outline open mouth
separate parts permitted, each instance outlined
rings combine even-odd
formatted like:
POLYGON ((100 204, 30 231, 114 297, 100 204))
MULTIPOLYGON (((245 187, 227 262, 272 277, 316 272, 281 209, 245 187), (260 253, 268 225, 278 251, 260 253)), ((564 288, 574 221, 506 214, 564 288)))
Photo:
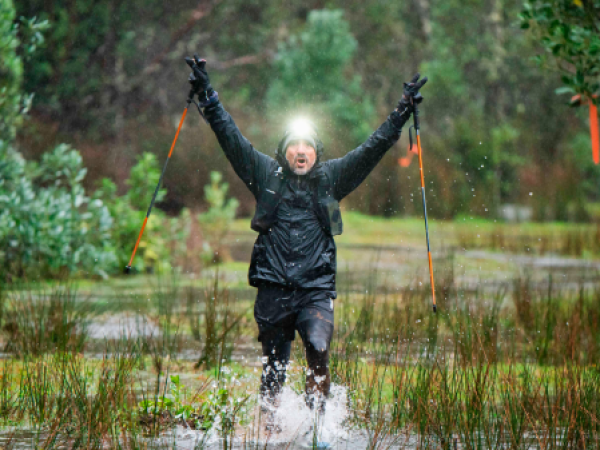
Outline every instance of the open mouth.
POLYGON ((302 165, 306 164, 306 159, 302 157, 298 157, 296 161, 298 165, 302 165))

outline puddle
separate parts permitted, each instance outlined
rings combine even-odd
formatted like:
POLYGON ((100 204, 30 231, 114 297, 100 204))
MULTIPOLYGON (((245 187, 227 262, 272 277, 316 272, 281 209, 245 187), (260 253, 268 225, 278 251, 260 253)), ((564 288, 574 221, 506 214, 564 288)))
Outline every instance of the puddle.
POLYGON ((133 338, 141 336, 159 336, 161 332, 160 328, 155 324, 140 316, 117 315, 113 315, 105 318, 96 319, 90 323, 87 329, 90 338, 95 339, 119 339, 125 336, 129 338, 133 338))
POLYGON ((212 432, 206 433, 178 426, 171 434, 163 436, 158 445, 183 450, 192 450, 201 448, 212 450, 227 448, 238 449, 295 449, 312 448, 312 442, 315 436, 319 442, 328 442, 332 449, 353 449, 369 447, 368 435, 363 431, 350 429, 348 422, 349 414, 347 407, 348 392, 346 388, 338 385, 331 385, 331 397, 328 401, 325 415, 319 421, 314 412, 306 406, 303 395, 298 394, 288 387, 283 388, 280 398, 280 405, 277 409, 274 421, 277 431, 273 432, 265 432, 265 415, 261 414, 258 406, 254 407, 245 426, 239 426, 234 435, 225 443, 218 433, 219 423, 216 423, 215 428, 212 432))
POLYGON ((506 263, 511 262, 518 265, 525 266, 531 266, 540 269, 586 269, 592 271, 600 271, 600 261, 591 260, 587 260, 579 258, 572 258, 555 255, 537 256, 518 255, 506 253, 496 253, 480 250, 469 250, 464 252, 464 256, 468 258, 481 259, 489 259, 506 263))

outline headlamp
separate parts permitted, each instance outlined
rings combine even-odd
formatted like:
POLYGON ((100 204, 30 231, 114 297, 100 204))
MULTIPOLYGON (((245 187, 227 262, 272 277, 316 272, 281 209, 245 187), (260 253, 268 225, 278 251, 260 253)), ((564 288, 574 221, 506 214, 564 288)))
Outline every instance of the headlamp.
POLYGON ((290 143, 300 140, 304 140, 314 148, 316 149, 317 130, 313 123, 307 119, 303 118, 298 118, 291 122, 286 133, 286 134, 282 148, 284 151, 290 143))

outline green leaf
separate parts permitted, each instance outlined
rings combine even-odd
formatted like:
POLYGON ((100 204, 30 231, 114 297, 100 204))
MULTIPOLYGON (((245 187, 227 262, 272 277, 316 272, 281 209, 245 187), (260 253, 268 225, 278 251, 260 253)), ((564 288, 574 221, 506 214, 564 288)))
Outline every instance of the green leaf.
POLYGON ((555 93, 559 95, 566 94, 574 94, 576 93, 574 89, 572 87, 564 86, 563 87, 557 88, 555 91, 555 93))

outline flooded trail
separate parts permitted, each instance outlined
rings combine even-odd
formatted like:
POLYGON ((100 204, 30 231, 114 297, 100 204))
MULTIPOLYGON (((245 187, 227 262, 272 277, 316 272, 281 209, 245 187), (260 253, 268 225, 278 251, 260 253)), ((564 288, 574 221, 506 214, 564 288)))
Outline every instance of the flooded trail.
POLYGON ((348 389, 339 385, 332 385, 330 396, 324 416, 320 418, 306 406, 304 396, 298 394, 288 387, 284 388, 279 398, 280 404, 276 411, 274 423, 277 431, 271 432, 265 431, 265 419, 258 406, 254 407, 248 421, 242 426, 238 426, 234 436, 224 440, 219 434, 219 422, 210 433, 206 433, 179 426, 171 433, 154 442, 161 448, 175 448, 179 450, 195 450, 200 448, 209 450, 234 449, 262 449, 266 450, 320 448, 315 446, 314 442, 327 443, 331 449, 361 449, 372 448, 376 441, 381 448, 416 448, 416 438, 405 435, 375 435, 364 430, 355 429, 350 422, 351 413, 348 409, 348 389))

